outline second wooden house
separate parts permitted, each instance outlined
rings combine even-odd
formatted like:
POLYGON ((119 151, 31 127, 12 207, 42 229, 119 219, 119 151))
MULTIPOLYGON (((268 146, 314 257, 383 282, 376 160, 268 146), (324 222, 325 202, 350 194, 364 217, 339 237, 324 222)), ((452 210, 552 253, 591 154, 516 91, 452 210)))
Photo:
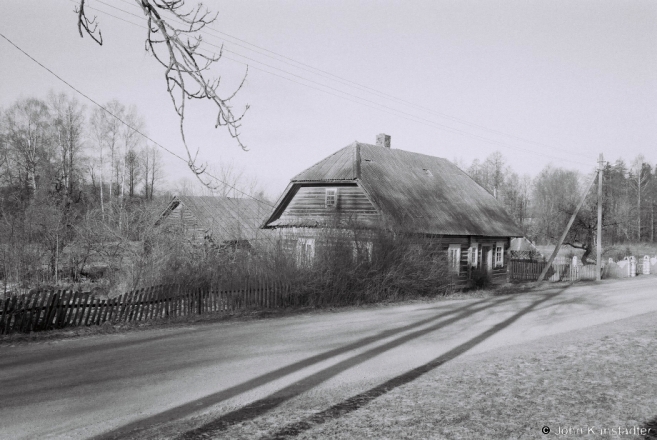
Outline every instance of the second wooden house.
POLYGON ((161 232, 180 234, 193 243, 211 245, 227 249, 251 249, 261 242, 269 243, 272 235, 270 231, 263 231, 260 227, 263 221, 271 211, 271 207, 260 201, 249 198, 236 198, 205 196, 174 196, 163 209, 156 220, 155 225, 161 232))

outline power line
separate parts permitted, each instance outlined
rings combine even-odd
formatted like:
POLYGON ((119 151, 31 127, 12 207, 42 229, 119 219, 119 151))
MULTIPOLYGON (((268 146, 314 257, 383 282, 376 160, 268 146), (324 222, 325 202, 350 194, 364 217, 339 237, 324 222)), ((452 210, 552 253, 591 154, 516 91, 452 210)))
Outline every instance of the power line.
MULTIPOLYGON (((51 74, 74 91, 82 96, 127 127, 133 131, 176 158, 188 164, 188 161, 183 158, 139 130, 132 126, 90 97, 62 78, 50 69, 22 49, 0 32, 0 36, 22 53, 34 62, 51 74)), ((205 174, 237 192, 266 205, 272 207, 274 206, 265 201, 261 200, 246 193, 208 173, 205 174)))
MULTIPOLYGON (((368 107, 424 125, 475 138, 488 143, 537 155, 564 162, 575 163, 583 165, 588 165, 588 163, 566 159, 516 146, 512 145, 449 126, 406 112, 369 100, 301 76, 248 57, 234 51, 223 49, 223 50, 237 55, 270 68, 309 82, 347 96, 337 95, 326 90, 318 88, 272 72, 264 69, 253 66, 225 55, 221 57, 231 61, 245 65, 257 70, 279 77, 300 85, 368 107)), ((97 8, 91 7, 87 7, 137 27, 144 28, 141 24, 134 23, 97 8)), ((142 17, 98 0, 99 2, 137 18, 142 19, 142 17)), ((221 47, 203 40, 202 43, 211 46, 221 49, 221 47)), ((528 141, 539 145, 543 145, 533 141, 528 141)), ((558 150, 556 147, 547 147, 558 150)), ((76 0, 70 0, 74 4, 76 0)))
MULTIPOLYGON (((547 144, 494 129, 426 107, 381 91, 296 60, 281 54, 251 43, 247 41, 218 30, 210 25, 206 25, 203 29, 227 36, 259 49, 255 50, 235 42, 227 41, 229 43, 243 48, 310 73, 317 74, 330 80, 339 82, 349 87, 353 87, 363 91, 377 95, 386 99, 397 101, 416 108, 457 122, 524 142, 547 148, 555 149, 570 155, 574 154, 584 158, 590 159, 589 156, 577 152, 567 151, 547 144), (283 59, 283 60, 261 52, 259 50, 271 53, 283 59), (292 65, 290 62, 297 64, 298 66, 292 65)), ((98 0, 98 2, 140 19, 144 18, 102 1, 98 0)), ((225 48, 224 50, 253 61, 260 62, 225 48)), ((121 2, 139 9, 137 5, 127 0, 120 0, 121 2)), ((184 23, 175 19, 171 19, 171 21, 184 25, 184 23)), ((209 43, 203 41, 207 44, 217 47, 220 47, 209 43)), ((221 37, 210 35, 212 37, 220 39, 221 37)), ((198 32, 207 35, 203 30, 198 32)))

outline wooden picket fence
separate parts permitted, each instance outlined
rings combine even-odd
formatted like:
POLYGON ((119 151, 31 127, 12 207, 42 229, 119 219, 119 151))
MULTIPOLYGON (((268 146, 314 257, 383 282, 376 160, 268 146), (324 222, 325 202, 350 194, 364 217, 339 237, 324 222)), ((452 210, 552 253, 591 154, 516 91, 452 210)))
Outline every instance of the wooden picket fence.
MULTIPOLYGON (((567 281, 571 282, 579 280, 596 280, 596 265, 585 265, 559 264, 553 263, 547 273, 545 281, 567 281)), ((543 262, 516 260, 510 260, 508 265, 509 279, 513 281, 536 281, 547 263, 543 262)))
POLYGON ((208 289, 186 290, 178 286, 155 286, 132 291, 111 299, 103 299, 78 292, 61 290, 41 291, 0 300, 0 334, 49 330, 58 328, 100 325, 106 322, 115 323, 134 322, 209 313, 230 313, 239 309, 284 307, 299 304, 300 298, 291 294, 291 286, 278 282, 247 282, 242 287, 225 290, 219 289, 208 289))

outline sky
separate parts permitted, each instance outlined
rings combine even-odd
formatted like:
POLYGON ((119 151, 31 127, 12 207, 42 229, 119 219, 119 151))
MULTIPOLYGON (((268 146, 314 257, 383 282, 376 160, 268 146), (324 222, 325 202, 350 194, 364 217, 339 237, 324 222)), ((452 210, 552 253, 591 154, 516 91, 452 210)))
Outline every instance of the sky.
MULTIPOLYGON (((187 142, 198 151, 198 160, 216 168, 226 163, 256 178, 271 199, 276 199, 294 175, 355 140, 373 144, 378 133, 391 135, 391 147, 441 157, 467 164, 499 150, 516 173, 535 175, 548 164, 588 173, 594 169, 599 153, 612 162, 621 157, 628 163, 641 153, 654 166, 657 162, 657 2, 651 0, 451 1, 295 0, 207 0, 202 3, 219 16, 203 33, 202 51, 217 53, 223 44, 223 58, 212 67, 212 76, 221 78, 221 91, 229 95, 242 80, 248 64, 248 77, 233 101, 235 112, 250 105, 241 126, 242 139, 249 151, 243 151, 221 128, 214 129, 216 113, 208 102, 190 102, 186 119, 187 142)), ((185 155, 178 128, 178 121, 165 87, 163 70, 145 50, 146 24, 133 0, 86 0, 88 15, 96 15, 104 40, 102 47, 78 33, 74 0, 1 0, 0 33, 70 84, 100 104, 115 99, 138 108, 145 120, 149 137, 179 155, 185 155)), ((91 109, 93 105, 0 37, 0 108, 5 108, 21 97, 45 97, 50 90, 75 95, 91 109)), ((180 179, 194 179, 184 163, 163 151, 168 185, 174 189, 180 179)))

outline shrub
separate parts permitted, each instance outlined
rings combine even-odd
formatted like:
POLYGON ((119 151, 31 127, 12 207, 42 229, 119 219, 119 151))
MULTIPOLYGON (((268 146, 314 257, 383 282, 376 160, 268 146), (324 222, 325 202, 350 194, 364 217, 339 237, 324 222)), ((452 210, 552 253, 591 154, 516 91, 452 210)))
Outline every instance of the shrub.
POLYGON ((489 274, 486 270, 478 269, 473 269, 471 275, 471 283, 472 287, 478 290, 487 288, 491 286, 492 282, 489 274))
POLYGON ((407 235, 381 231, 377 232, 339 228, 326 228, 315 235, 315 254, 312 260, 301 259, 295 244, 299 237, 289 234, 267 241, 248 250, 229 249, 218 246, 203 246, 181 238, 163 237, 150 245, 153 259, 163 259, 156 270, 158 277, 157 284, 179 284, 192 288, 229 288, 242 285, 246 279, 257 281, 274 281, 291 286, 298 303, 314 306, 357 304, 445 294, 452 285, 447 268, 446 255, 438 240, 411 238, 407 235))

